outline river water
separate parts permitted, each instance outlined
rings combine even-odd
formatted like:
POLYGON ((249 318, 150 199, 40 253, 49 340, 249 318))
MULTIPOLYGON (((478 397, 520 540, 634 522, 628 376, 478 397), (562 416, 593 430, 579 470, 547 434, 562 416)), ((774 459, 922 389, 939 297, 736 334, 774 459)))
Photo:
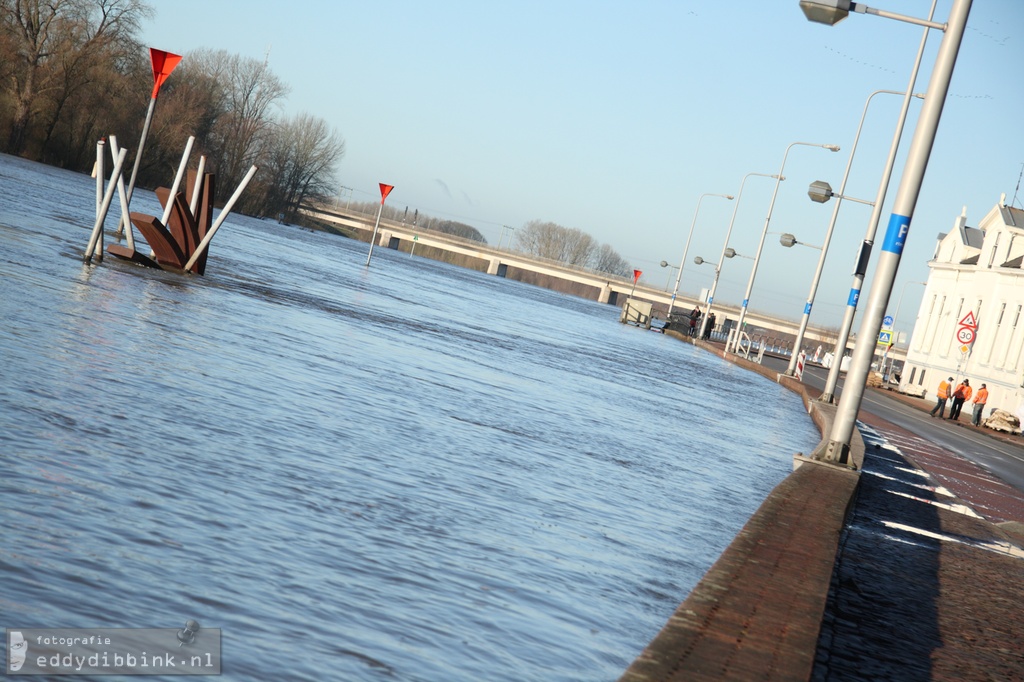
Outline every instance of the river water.
MULTIPOLYGON (((365 268, 367 244, 239 216, 230 218, 214 240, 205 278, 153 271, 108 257, 100 265, 84 265, 81 258, 93 220, 95 184, 87 177, 0 155, 0 358, 0 627, 181 627, 188 618, 223 632, 223 677, 232 680, 614 680, 647 644, 768 493, 790 470, 792 453, 811 449, 819 438, 797 398, 780 387, 661 334, 619 324, 616 308, 381 248, 365 268)), ((161 214, 151 192, 138 192, 133 209, 161 214)))

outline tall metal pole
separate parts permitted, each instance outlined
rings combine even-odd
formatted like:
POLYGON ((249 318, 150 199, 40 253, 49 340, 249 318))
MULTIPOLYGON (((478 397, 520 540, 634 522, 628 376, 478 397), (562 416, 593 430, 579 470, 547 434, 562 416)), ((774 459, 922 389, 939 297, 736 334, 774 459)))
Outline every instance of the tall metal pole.
POLYGON ((684 249, 681 262, 677 272, 675 283, 670 302, 667 315, 671 316, 677 296, 683 269, 694 230, 701 203, 704 197, 711 196, 722 197, 731 200, 735 197, 731 195, 706 193, 699 197, 693 219, 684 249))
MULTIPOLYGON (((810 146, 824 148, 834 152, 839 150, 838 145, 831 145, 801 142, 794 142, 787 147, 780 169, 770 203, 749 279, 742 303, 736 328, 737 332, 733 345, 733 349, 737 348, 742 330, 745 317, 761 254, 772 215, 774 205, 780 186, 786 160, 791 149, 795 146, 810 146)), ((726 346, 726 353, 730 349, 726 346)))
POLYGON ((868 97, 861 117, 836 199, 808 296, 793 347, 793 351, 785 375, 794 376, 799 352, 803 342, 816 292, 822 274, 827 253, 834 230, 854 157, 867 113, 868 106, 874 96, 882 93, 903 95, 903 92, 888 90, 877 90, 868 97))
MULTIPOLYGON (((835 403, 835 394, 842 363, 857 308, 862 287, 891 177, 912 97, 917 96, 913 93, 930 29, 926 28, 923 33, 910 78, 904 97, 885 166, 876 195, 874 206, 864 239, 855 266, 855 271, 846 309, 833 354, 833 363, 826 381, 824 390, 819 400, 826 403, 835 403)), ((933 0, 928 20, 933 18, 937 0, 933 0)))
POLYGON ((702 338, 706 327, 708 318, 711 312, 713 303, 722 266, 726 257, 726 252, 729 247, 729 241, 740 202, 744 186, 747 179, 752 176, 756 176, 774 178, 780 181, 785 179, 780 175, 774 175, 752 172, 744 176, 741 182, 740 188, 736 196, 736 202, 734 209, 727 231, 723 245, 722 252, 715 270, 714 278, 705 310, 701 320, 701 325, 696 338, 702 338))
POLYGON ((934 141, 973 0, 954 0, 915 132, 890 218, 847 378, 843 398, 839 404, 824 456, 825 461, 848 465, 850 445, 882 321, 908 235, 911 222, 934 141))

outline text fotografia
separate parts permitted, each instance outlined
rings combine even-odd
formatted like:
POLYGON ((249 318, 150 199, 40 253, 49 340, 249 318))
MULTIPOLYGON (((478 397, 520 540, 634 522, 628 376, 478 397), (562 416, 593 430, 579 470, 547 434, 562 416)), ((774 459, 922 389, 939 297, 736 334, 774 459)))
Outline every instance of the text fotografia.
POLYGON ((71 629, 63 628, 7 628, 7 675, 216 675, 221 673, 221 633, 219 629, 201 628, 190 620, 184 629, 166 628, 71 629))

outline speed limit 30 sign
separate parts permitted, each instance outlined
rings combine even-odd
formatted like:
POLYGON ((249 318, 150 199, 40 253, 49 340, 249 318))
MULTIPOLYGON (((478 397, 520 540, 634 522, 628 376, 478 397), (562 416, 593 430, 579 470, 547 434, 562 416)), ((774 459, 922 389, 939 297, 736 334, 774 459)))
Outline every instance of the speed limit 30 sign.
POLYGON ((955 334, 957 339, 961 344, 968 345, 973 343, 975 339, 975 331, 970 327, 960 326, 955 334))

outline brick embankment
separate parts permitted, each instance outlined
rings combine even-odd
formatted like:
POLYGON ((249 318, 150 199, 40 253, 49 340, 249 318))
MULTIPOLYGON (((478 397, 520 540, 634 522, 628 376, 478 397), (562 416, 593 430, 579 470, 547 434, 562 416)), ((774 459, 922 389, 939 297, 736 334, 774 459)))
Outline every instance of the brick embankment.
MULTIPOLYGON (((1024 680, 1024 620, 1019 617, 1024 600, 1024 494, 1004 484, 973 463, 862 410, 860 416, 868 449, 855 453, 856 472, 828 465, 803 465, 778 486, 650 644, 620 679, 624 680, 1024 680)), ((822 434, 827 433, 835 409, 810 401, 811 388, 784 377, 781 382, 801 394, 822 434)), ((707 350, 777 381, 774 370, 721 354, 721 345, 700 343, 707 350)))

